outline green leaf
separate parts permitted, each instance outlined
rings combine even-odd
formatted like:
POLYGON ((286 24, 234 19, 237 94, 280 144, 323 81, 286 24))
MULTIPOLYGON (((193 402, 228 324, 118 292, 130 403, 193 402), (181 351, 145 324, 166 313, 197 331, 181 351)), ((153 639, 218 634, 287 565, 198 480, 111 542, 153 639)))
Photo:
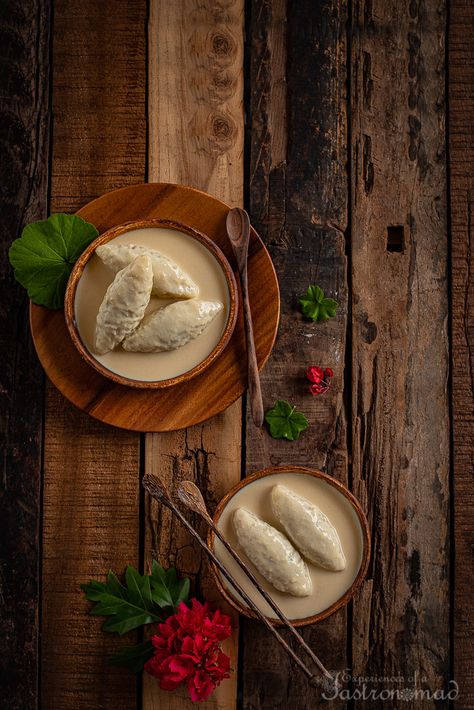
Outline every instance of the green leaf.
POLYGON ((321 322, 335 316, 339 304, 334 299, 325 297, 322 289, 316 285, 310 285, 305 294, 299 298, 299 303, 303 314, 314 322, 321 322))
POLYGON ((123 634, 139 626, 159 621, 163 618, 154 604, 151 595, 149 579, 143 577, 133 568, 128 567, 126 574, 126 587, 121 584, 113 572, 108 572, 106 584, 93 580, 88 584, 81 585, 88 600, 96 602, 90 613, 94 615, 111 616, 102 626, 105 631, 123 634))
POLYGON ((125 585, 123 585, 112 571, 108 572, 106 583, 93 580, 88 584, 81 585, 88 600, 95 602, 95 606, 91 610, 91 614, 111 617, 103 624, 103 630, 123 634, 139 626, 161 621, 175 612, 180 601, 186 601, 189 597, 189 579, 179 580, 174 567, 166 571, 154 560, 151 575, 142 575, 132 566, 127 567, 125 573, 125 585))
POLYGON ((301 432, 305 430, 308 426, 308 422, 305 416, 302 412, 297 411, 295 407, 283 400, 278 400, 272 409, 268 410, 265 415, 265 419, 269 426, 270 434, 273 438, 284 438, 288 440, 293 441, 299 438, 301 432))
POLYGON ((190 582, 188 578, 178 579, 175 568, 171 568, 165 571, 157 561, 153 559, 152 566, 152 574, 150 578, 152 589, 152 596, 155 602, 163 607, 172 607, 174 612, 181 601, 186 601, 189 597, 190 582))
POLYGON ((152 657, 154 652, 152 642, 148 640, 142 643, 132 646, 123 647, 108 660, 109 665, 116 666, 121 666, 126 668, 133 673, 138 673, 142 671, 146 662, 152 657))
POLYGON ((76 215, 58 213, 50 216, 47 220, 31 223, 24 228, 21 236, 12 243, 9 252, 9 259, 14 271, 15 278, 27 291, 29 296, 34 303, 54 309, 63 308, 65 290, 70 273, 74 264, 85 249, 98 235, 97 228, 76 215))

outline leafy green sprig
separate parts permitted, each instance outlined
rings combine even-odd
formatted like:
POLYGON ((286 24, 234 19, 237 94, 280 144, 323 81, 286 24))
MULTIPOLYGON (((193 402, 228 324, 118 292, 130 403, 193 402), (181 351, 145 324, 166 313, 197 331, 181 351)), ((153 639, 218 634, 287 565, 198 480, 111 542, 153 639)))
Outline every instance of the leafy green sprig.
MULTIPOLYGON (((186 602, 189 598, 190 582, 188 578, 179 579, 174 568, 165 570, 155 559, 152 564, 151 575, 142 575, 132 566, 127 566, 123 585, 113 572, 109 571, 105 583, 94 580, 82 585, 86 598, 95 603, 90 612, 93 615, 109 617, 102 626, 103 630, 122 635, 138 627, 160 622, 176 612, 180 602, 186 602)), ((145 663, 153 654, 153 647, 151 641, 147 640, 140 644, 124 647, 109 660, 112 665, 124 666, 134 673, 141 671, 145 663)))

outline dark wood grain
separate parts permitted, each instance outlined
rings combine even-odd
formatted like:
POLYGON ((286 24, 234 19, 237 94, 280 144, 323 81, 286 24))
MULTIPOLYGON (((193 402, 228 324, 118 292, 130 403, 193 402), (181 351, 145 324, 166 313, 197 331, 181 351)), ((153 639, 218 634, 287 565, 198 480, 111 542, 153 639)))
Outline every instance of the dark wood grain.
MULTIPOLYGON (((47 385, 44 454, 42 613, 42 661, 41 672, 42 706, 45 710, 73 710, 104 708, 131 710, 136 707, 136 677, 107 665, 108 656, 119 646, 134 642, 135 633, 124 639, 101 632, 101 619, 88 616, 89 605, 81 592, 80 584, 92 578, 101 578, 110 567, 120 573, 127 564, 139 564, 139 495, 140 443, 138 435, 107 427, 74 408, 52 385, 47 385)), ((146 59, 146 4, 140 0, 85 0, 79 3, 72 0, 54 0, 53 74, 53 133, 50 211, 75 211, 91 199, 111 189, 145 180, 146 125, 145 115, 146 59)))
MULTIPOLYGON (((444 1, 400 3, 396 0, 369 3, 357 0, 353 3, 351 63, 351 208, 353 460, 353 490, 367 509, 372 532, 373 558, 367 582, 353 609, 353 675, 373 677, 402 677, 401 683, 368 683, 368 690, 440 691, 446 688, 449 678, 449 474, 447 222, 446 209, 445 92, 444 50, 446 23, 444 1)), ((420 697, 393 699, 390 707, 420 707, 420 697)))
MULTIPOLYGON (((273 354, 261 376, 265 408, 271 407, 276 399, 287 399, 306 414, 311 424, 298 442, 270 439, 267 433, 261 433, 247 420, 246 471, 289 462, 325 469, 343 482, 347 482, 346 426, 342 398, 344 370, 347 288, 344 232, 347 218, 346 129, 345 104, 345 3, 337 0, 291 2, 268 0, 250 4, 249 30, 250 72, 250 158, 249 213, 272 255, 280 282, 282 311, 279 333, 273 354), (319 326, 304 320, 298 310, 298 297, 314 282, 341 303, 337 318, 319 326), (326 395, 313 398, 308 391, 304 371, 309 364, 331 366, 335 373, 331 390, 326 395)), ((245 709, 316 708, 319 696, 292 667, 286 657, 257 623, 246 620, 243 625, 243 696, 245 709)), ((346 667, 346 615, 343 609, 330 618, 303 631, 306 641, 319 651, 322 662, 331 669, 346 667)))
POLYGON ((449 84, 449 152, 451 215, 451 279, 452 389, 454 492, 454 534, 455 556, 453 600, 454 628, 454 676, 460 687, 459 708, 474 708, 474 566, 473 562, 474 542, 474 266, 474 4, 468 0, 453 0, 450 5, 450 27, 448 48, 449 84))
POLYGON ((2 708, 13 710, 33 709, 37 704, 38 664, 38 585, 39 557, 38 539, 40 500, 43 377, 30 340, 28 322, 28 306, 26 294, 14 281, 8 261, 8 248, 27 222, 46 217, 48 180, 49 112, 49 26, 51 9, 49 0, 33 0, 27 3, 18 0, 2 4, 0 11, 0 215, 1 272, 0 289, 0 427, 2 439, 2 456, 0 494, 0 546, 1 550, 0 577, 0 656, 1 660, 0 695, 2 708))

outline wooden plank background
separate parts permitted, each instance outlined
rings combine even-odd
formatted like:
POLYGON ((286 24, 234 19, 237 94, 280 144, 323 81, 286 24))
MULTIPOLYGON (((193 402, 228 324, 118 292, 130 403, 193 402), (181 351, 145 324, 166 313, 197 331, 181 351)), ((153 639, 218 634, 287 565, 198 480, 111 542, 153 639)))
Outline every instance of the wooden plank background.
MULTIPOLYGON (((183 694, 164 694, 148 676, 141 681, 106 666, 106 657, 118 641, 100 632, 100 620, 89 618, 79 583, 130 563, 146 566, 155 554, 193 576, 197 593, 214 594, 202 560, 179 527, 140 494, 139 481, 144 470, 157 470, 171 480, 189 476, 199 482, 211 507, 242 473, 287 461, 322 467, 353 487, 369 514, 375 548, 369 575, 354 604, 304 634, 330 666, 366 676, 419 674, 421 688, 443 689, 454 675, 460 684, 459 708, 474 706, 472 591, 473 508, 472 481, 473 422, 471 237, 474 89, 474 15, 470 0, 452 0, 449 7, 448 140, 445 104, 447 13, 443 0, 421 2, 317 0, 210 1, 127 0, 75 3, 70 0, 12 2, 0 11, 2 37, 0 175, 2 188, 1 425, 6 444, 3 458, 0 591, 2 600, 0 647, 2 666, 0 699, 8 709, 46 708, 190 708, 183 694), (238 403, 212 421, 184 432, 142 437, 105 427, 76 411, 50 385, 46 387, 43 424, 43 380, 28 338, 26 300, 14 283, 6 259, 7 246, 26 223, 49 211, 73 211, 104 191, 149 179, 182 182, 203 188, 233 204, 245 203, 276 264, 282 292, 282 321, 276 349, 262 376, 265 406, 282 396, 296 403, 308 414, 312 425, 299 444, 274 441, 254 428, 238 403), (337 317, 323 326, 310 326, 297 315, 297 295, 315 280, 342 304, 337 317), (335 375, 330 393, 315 399, 306 394, 303 370, 308 363, 334 367, 335 375), (449 479, 449 406, 453 417, 453 476, 449 479), (37 574, 40 502, 42 533, 40 581, 37 574), (450 255, 447 214, 447 160, 450 180, 450 255), (41 655, 40 692, 35 668, 41 655)), ((320 701, 260 626, 244 621, 229 647, 239 671, 203 707, 258 709, 315 707, 320 701)), ((415 701, 392 703, 393 707, 421 707, 415 701)))
POLYGON ((449 94, 449 157, 451 216, 451 299, 452 369, 453 463, 454 472, 452 508, 454 512, 453 538, 455 549, 454 574, 454 594, 452 616, 454 627, 454 665, 453 674, 460 684, 460 708, 474 708, 474 620, 472 609, 474 578, 473 552, 474 548, 474 495, 473 491, 474 467, 474 252, 473 216, 474 210, 474 5, 468 0, 452 0, 450 11, 448 82, 449 94))
MULTIPOLYGON (((403 676, 406 681, 418 670, 418 688, 445 689, 449 680, 449 421, 448 398, 448 310, 444 70, 445 13, 442 3, 410 4, 410 9, 396 1, 386 0, 368 5, 353 3, 351 62, 351 116, 352 412, 352 479, 354 490, 368 512, 372 535, 372 569, 353 607, 353 676, 403 676)), ((404 707, 419 707, 420 700, 399 703, 404 707)))
POLYGON ((15 283, 7 258, 8 246, 28 222, 46 217, 48 188, 49 112, 49 87, 48 62, 51 3, 47 0, 32 1, 26 8, 21 0, 3 6, 0 15, 1 56, 0 67, 0 183, 1 188, 0 227, 1 263, 0 277, 0 425, 2 452, 0 484, 0 679, 0 697, 14 710, 35 706, 38 683, 38 637, 39 596, 38 581, 40 504, 41 496, 41 451, 44 379, 29 335, 28 302, 25 292, 15 283))
MULTIPOLYGON (((136 704, 136 679, 106 665, 111 649, 124 641, 102 633, 100 619, 88 617, 89 603, 85 601, 79 585, 91 578, 101 578, 109 568, 119 571, 128 563, 139 565, 139 506, 140 436, 103 425, 76 410, 50 384, 47 388, 44 446, 41 699, 43 708, 61 710, 104 707, 128 710, 136 704)), ((54 32, 52 52, 53 127, 50 211, 73 211, 104 192, 145 179, 146 151, 146 105, 145 30, 146 8, 141 0, 128 0, 123 2, 87 0, 79 4, 71 0, 57 0, 54 5, 54 32)))
MULTIPOLYGON (((290 8, 281 0, 252 6, 250 17, 250 156, 249 207, 251 219, 270 250, 279 279, 281 294, 281 323, 275 349, 262 377, 264 404, 267 410, 278 398, 286 399, 303 410, 312 424, 301 440, 293 443, 272 439, 265 433, 257 433, 247 416, 247 473, 271 465, 291 463, 324 468, 344 483, 348 481, 346 423, 342 393, 344 380, 345 338, 347 323, 347 288, 345 242, 347 219, 346 129, 345 98, 346 62, 345 7, 339 0, 320 3, 316 15, 313 0, 297 2, 290 8), (342 305, 336 318, 320 326, 306 322, 298 312, 298 298, 311 283, 317 283, 342 305), (309 364, 333 367, 334 373, 331 390, 323 397, 313 397, 308 393, 304 372, 309 364)), ((260 624, 246 619, 243 623, 243 706, 247 708, 309 708, 317 701, 318 694, 295 669, 285 653, 260 624)), ((346 611, 342 610, 329 619, 303 631, 304 638, 318 650, 329 668, 345 668, 348 664, 346 653, 346 611)))
MULTIPOLYGON (((149 169, 148 180, 152 182, 165 181, 187 184, 209 192, 233 206, 243 204, 243 1, 195 3, 191 0, 177 0, 171 4, 157 0, 151 0, 148 39, 149 94, 148 107, 150 126, 148 146, 149 169)), ((241 404, 239 400, 223 413, 205 423, 183 431, 147 435, 145 447, 145 471, 158 473, 173 486, 181 480, 194 480, 204 493, 207 504, 212 510, 224 494, 241 477, 241 404)), ((219 601, 207 564, 198 546, 171 514, 147 496, 145 544, 145 562, 148 566, 154 556, 166 564, 173 564, 194 580, 194 592, 219 601)), ((160 689, 152 676, 143 674, 143 709, 157 710, 165 707, 174 710, 194 707, 184 687, 172 695, 160 689)), ((228 710, 236 706, 237 675, 233 673, 232 679, 222 684, 208 702, 200 704, 205 708, 217 707, 228 710)), ((233 614, 234 634, 226 649, 231 656, 231 667, 237 667, 238 616, 233 614)), ((203 537, 206 529, 202 524, 203 537)))

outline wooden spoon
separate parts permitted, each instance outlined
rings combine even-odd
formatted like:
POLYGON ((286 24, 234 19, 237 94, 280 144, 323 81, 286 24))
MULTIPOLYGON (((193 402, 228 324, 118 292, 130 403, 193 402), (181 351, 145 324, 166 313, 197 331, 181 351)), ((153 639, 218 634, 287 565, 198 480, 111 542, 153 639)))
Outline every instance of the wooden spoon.
POLYGON ((197 486, 191 481, 184 481, 177 487, 177 494, 181 501, 191 510, 201 516, 217 537, 222 543, 233 558, 252 582, 262 596, 284 624, 294 636, 299 644, 311 658, 325 677, 331 688, 335 680, 331 673, 326 669, 320 660, 306 642, 273 599, 261 585, 251 570, 242 559, 230 544, 213 521, 207 510, 206 505, 201 492, 197 486))
POLYGON ((170 493, 164 481, 154 474, 146 474, 142 480, 142 484, 151 496, 170 509, 175 516, 179 519, 218 568, 222 574, 230 583, 254 612, 289 655, 306 675, 313 685, 321 685, 324 689, 334 687, 334 680, 329 672, 325 670, 325 675, 321 678, 313 673, 298 656, 258 607, 227 569, 220 561, 195 529, 187 520, 173 501, 170 493))
POLYGON ((248 251, 250 236, 250 224, 249 217, 246 211, 240 208, 234 208, 229 211, 226 220, 227 232, 236 258, 241 279, 243 299, 244 316, 246 332, 248 368, 248 385, 251 411, 254 424, 258 427, 262 427, 264 416, 261 388, 256 355, 248 288, 248 277, 247 273, 248 251))

